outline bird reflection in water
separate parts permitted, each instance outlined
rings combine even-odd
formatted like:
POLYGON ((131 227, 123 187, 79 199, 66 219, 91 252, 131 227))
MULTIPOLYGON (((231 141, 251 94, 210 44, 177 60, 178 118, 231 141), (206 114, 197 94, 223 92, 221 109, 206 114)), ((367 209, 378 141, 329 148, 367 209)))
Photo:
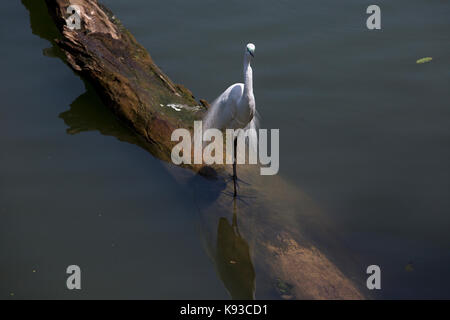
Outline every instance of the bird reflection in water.
POLYGON ((233 299, 254 299, 255 285, 255 273, 252 261, 250 255, 249 246, 246 240, 240 235, 237 220, 237 206, 236 199, 233 203, 233 216, 231 226, 227 218, 221 217, 219 220, 217 235, 217 255, 216 262, 219 275, 225 286, 233 299))

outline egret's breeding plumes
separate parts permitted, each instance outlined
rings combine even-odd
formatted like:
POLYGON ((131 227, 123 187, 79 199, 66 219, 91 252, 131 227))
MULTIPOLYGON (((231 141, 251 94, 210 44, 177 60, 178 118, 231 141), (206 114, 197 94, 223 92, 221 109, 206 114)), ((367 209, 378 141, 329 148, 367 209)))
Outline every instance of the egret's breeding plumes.
MULTIPOLYGON (((229 129, 253 129, 250 134, 253 135, 252 139, 255 139, 256 131, 256 113, 255 100, 253 92, 253 76, 251 62, 255 54, 255 44, 249 43, 245 48, 243 69, 244 73, 244 83, 236 83, 227 88, 212 104, 204 120, 204 129, 215 128, 220 130, 229 129)), ((234 146, 233 178, 234 182, 234 196, 236 196, 236 186, 237 176, 236 172, 237 148, 237 138, 235 135, 233 144, 234 146)), ((242 130, 239 134, 243 134, 242 130)))

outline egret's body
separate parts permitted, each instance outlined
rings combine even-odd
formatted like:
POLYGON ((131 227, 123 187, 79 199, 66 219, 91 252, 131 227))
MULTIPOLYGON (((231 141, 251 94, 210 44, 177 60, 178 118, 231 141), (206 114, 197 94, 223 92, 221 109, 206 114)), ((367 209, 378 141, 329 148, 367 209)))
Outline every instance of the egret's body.
POLYGON ((205 125, 208 127, 213 127, 221 130, 224 129, 235 129, 244 128, 250 121, 253 117, 254 111, 254 97, 244 98, 244 89, 245 85, 241 83, 237 83, 232 85, 228 88, 213 102, 211 112, 211 120, 207 117, 205 125), (211 126, 211 122, 215 122, 211 126))
MULTIPOLYGON (((244 83, 236 83, 227 88, 212 104, 205 118, 204 125, 205 129, 214 128, 221 130, 228 129, 256 129, 256 111, 255 100, 253 92, 253 76, 251 62, 254 57, 255 47, 253 44, 247 44, 244 56, 244 83)), ((233 167, 234 193, 236 197, 236 137, 234 143, 234 162, 233 167)), ((257 134, 254 130, 252 134, 257 134)))

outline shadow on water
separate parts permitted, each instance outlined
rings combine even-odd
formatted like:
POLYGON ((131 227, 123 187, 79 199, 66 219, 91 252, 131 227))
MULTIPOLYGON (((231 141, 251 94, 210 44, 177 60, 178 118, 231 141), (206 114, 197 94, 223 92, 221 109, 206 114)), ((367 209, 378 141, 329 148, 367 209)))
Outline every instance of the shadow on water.
MULTIPOLYGON (((82 79, 85 85, 86 92, 73 101, 69 110, 60 114, 59 117, 62 118, 68 127, 67 134, 74 134, 85 131, 98 131, 104 135, 115 136, 120 140, 135 144, 140 144, 139 139, 133 132, 125 127, 104 105, 92 86, 86 81, 82 79)), ((30 25, 32 33, 50 42, 52 46, 43 50, 43 55, 53 58, 58 58, 65 62, 65 55, 56 43, 55 39, 61 38, 60 34, 49 14, 46 7, 45 1, 26 0, 22 0, 22 3, 29 12, 30 16, 30 25)))
MULTIPOLYGON (((75 76, 80 77, 85 86, 86 92, 81 95, 71 103, 70 109, 60 114, 59 116, 69 128, 67 130, 67 134, 75 134, 88 131, 98 131, 103 135, 116 137, 120 141, 127 142, 139 146, 148 151, 153 155, 154 151, 153 146, 144 140, 123 124, 103 103, 92 85, 87 81, 74 72, 75 76)), ((49 14, 46 6, 45 1, 26 0, 22 0, 22 3, 28 11, 30 16, 30 25, 32 33, 50 42, 52 46, 43 50, 44 55, 51 58, 59 58, 66 64, 66 58, 64 53, 58 46, 55 40, 61 38, 60 34, 49 14)))
POLYGON ((76 134, 81 132, 94 131, 99 131, 102 135, 113 136, 122 141, 138 145, 146 149, 144 142, 141 142, 139 138, 134 132, 125 127, 114 115, 111 111, 106 108, 92 86, 88 82, 84 81, 86 92, 75 99, 70 105, 70 109, 60 114, 59 117, 64 120, 65 124, 68 126, 67 133, 70 134, 76 134))
MULTIPOLYGON (((194 190, 194 200, 198 209, 202 226, 201 230, 207 251, 214 262, 218 275, 233 298, 241 299, 264 298, 363 298, 360 288, 361 279, 350 276, 356 273, 338 262, 346 259, 346 255, 337 245, 314 202, 300 190, 284 181, 278 176, 268 177, 260 176, 258 171, 253 167, 246 166, 242 168, 240 177, 250 184, 243 186, 240 191, 244 196, 235 200, 231 196, 231 184, 226 183, 228 172, 221 172, 216 179, 207 179, 185 169, 166 164, 168 171, 172 175, 189 190, 194 190), (321 239, 321 245, 313 239, 321 239)), ((92 86, 85 81, 86 92, 81 95, 71 104, 70 109, 58 115, 68 125, 67 134, 74 134, 87 131, 99 131, 102 135, 113 136, 122 141, 137 145, 154 155, 151 145, 139 137, 121 123, 103 104, 92 86)), ((43 51, 45 55, 59 58, 65 61, 64 55, 56 45, 54 40, 59 34, 48 13, 44 1, 22 0, 22 4, 29 10, 32 33, 51 42, 52 47, 43 51)))
POLYGON ((30 26, 33 34, 38 36, 50 42, 52 46, 48 48, 44 49, 43 54, 49 57, 56 57, 61 59, 65 62, 65 55, 59 48, 56 44, 55 39, 59 39, 61 36, 57 28, 51 19, 46 6, 45 1, 27 0, 21 0, 22 3, 28 11, 30 15, 30 26))

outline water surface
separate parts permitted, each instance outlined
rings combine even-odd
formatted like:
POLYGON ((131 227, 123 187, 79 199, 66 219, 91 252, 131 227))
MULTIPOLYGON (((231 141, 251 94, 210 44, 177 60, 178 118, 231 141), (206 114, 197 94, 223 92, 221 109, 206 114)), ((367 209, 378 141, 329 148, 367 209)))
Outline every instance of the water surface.
MULTIPOLYGON (((450 237, 449 233, 450 149, 449 68, 450 62, 450 4, 443 1, 382 1, 382 31, 370 31, 365 28, 367 1, 193 1, 168 1, 162 2, 103 0, 149 51, 157 64, 175 81, 191 89, 197 97, 212 100, 230 84, 242 81, 242 55, 246 42, 255 42, 254 89, 263 127, 281 129, 280 177, 309 196, 320 209, 322 219, 333 226, 333 238, 339 238, 340 249, 333 250, 330 235, 313 230, 312 241, 325 250, 341 269, 362 284, 367 265, 378 264, 382 269, 382 291, 362 293, 374 298, 450 298, 450 237), (417 65, 414 61, 425 56, 434 57, 432 63, 417 65)), ((279 292, 270 289, 252 254, 252 241, 238 236, 232 213, 215 213, 208 219, 196 200, 199 196, 189 184, 179 183, 165 165, 135 144, 125 143, 133 137, 102 105, 95 93, 59 59, 49 40, 57 35, 41 16, 39 5, 26 0, 2 3, 1 55, 2 83, 0 178, 0 296, 20 298, 228 298, 232 292, 248 296, 248 288, 254 285, 256 298, 280 298, 279 292), (65 268, 70 264, 79 264, 83 271, 83 291, 70 293, 65 287, 65 268), (246 263, 240 272, 229 271, 229 241, 236 243, 246 263), (26 7, 37 13, 32 20, 26 7)), ((304 222, 300 209, 296 222, 300 226, 304 222)), ((296 220, 292 213, 281 225, 296 220)))

